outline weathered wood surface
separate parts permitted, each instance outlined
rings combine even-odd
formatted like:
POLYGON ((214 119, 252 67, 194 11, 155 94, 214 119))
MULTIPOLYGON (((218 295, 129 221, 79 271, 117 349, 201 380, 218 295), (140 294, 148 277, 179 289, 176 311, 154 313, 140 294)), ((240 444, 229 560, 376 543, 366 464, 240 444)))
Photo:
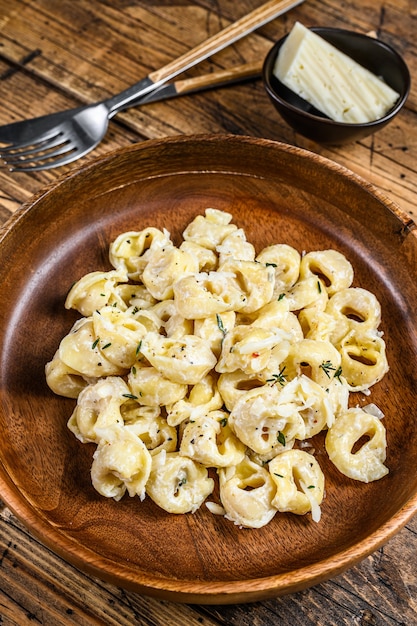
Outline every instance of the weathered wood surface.
MULTIPOLYGON (((297 594, 262 603, 213 607, 175 605, 130 593, 86 576, 60 559, 35 539, 5 506, 0 512, 0 622, 4 624, 95 624, 204 625, 227 624, 239 626, 252 625, 410 625, 417 624, 417 521, 416 517, 384 547, 357 566, 333 580, 297 594)), ((162 0, 0 0, 0 124, 35 116, 98 100, 120 91, 261 4, 260 0, 199 0, 195 2, 162 0)), ((97 155, 133 142, 170 135, 202 133, 228 133, 252 135, 287 142, 311 149, 340 163, 374 183, 416 220, 417 178, 417 98, 414 83, 406 107, 394 122, 375 136, 345 147, 324 148, 293 133, 272 109, 260 81, 128 110, 112 120, 106 139, 93 153, 66 168, 29 174, 15 174, 0 169, 0 223, 4 223, 14 211, 44 185, 97 155)), ((414 0, 306 0, 304 4, 186 73, 188 77, 263 58, 274 40, 286 33, 296 18, 308 25, 329 25, 375 33, 405 55, 413 80, 417 75, 417 6, 414 0)))

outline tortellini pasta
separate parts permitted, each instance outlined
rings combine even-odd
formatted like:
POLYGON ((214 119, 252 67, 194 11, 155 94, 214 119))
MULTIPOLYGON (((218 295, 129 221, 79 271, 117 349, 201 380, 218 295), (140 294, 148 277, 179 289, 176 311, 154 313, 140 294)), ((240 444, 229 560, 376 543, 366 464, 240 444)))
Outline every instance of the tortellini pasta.
POLYGON ((270 522, 277 512, 277 508, 271 505, 276 492, 275 486, 270 474, 266 469, 246 456, 238 465, 219 470, 220 492, 220 498, 225 511, 225 517, 240 526, 255 528, 259 528, 270 522))
POLYGON ((388 469, 384 464, 386 457, 386 437, 385 430, 379 418, 359 408, 351 408, 340 414, 326 436, 326 449, 331 460, 342 473, 351 478, 367 483, 381 478, 388 473, 388 469), (355 446, 363 436, 367 439, 358 450, 354 450, 355 446))
POLYGON ((180 454, 198 461, 208 467, 225 467, 234 466, 238 464, 243 460, 246 450, 244 443, 233 434, 228 423, 227 413, 219 410, 211 412, 187 423, 182 434, 180 449, 180 454))
POLYGON ((281 512, 291 512, 302 516, 311 510, 313 519, 318 522, 321 516, 320 505, 324 496, 324 475, 315 457, 304 450, 291 450, 282 453, 273 459, 269 465, 269 472, 277 488, 272 504, 281 512))
POLYGON ((121 270, 112 270, 108 272, 91 272, 75 283, 68 294, 65 305, 68 309, 72 308, 77 310, 85 317, 92 315, 94 311, 102 308, 103 306, 117 304, 119 308, 126 309, 124 301, 116 289, 120 283, 126 283, 128 280, 127 274, 121 270))
POLYGON ((151 470, 146 489, 152 500, 167 512, 178 514, 192 512, 197 510, 214 489, 214 480, 208 476, 208 470, 204 465, 176 452, 167 453, 163 451, 153 457, 151 470))
POLYGON ((260 528, 282 514, 307 515, 318 523, 325 496, 325 466, 330 463, 349 480, 368 482, 383 478, 389 471, 386 465, 386 434, 381 412, 353 406, 352 392, 369 395, 371 389, 388 371, 385 343, 380 329, 381 307, 374 294, 354 284, 354 267, 339 250, 298 251, 287 243, 272 243, 259 250, 247 240, 245 231, 233 223, 231 213, 208 207, 203 215, 197 215, 183 230, 183 240, 176 246, 169 232, 151 226, 122 233, 109 246, 110 269, 87 273, 70 288, 64 307, 77 310, 81 316, 63 339, 45 369, 47 383, 54 393, 77 400, 67 428, 80 442, 95 445, 91 468, 91 483, 100 495, 118 501, 127 494, 142 500, 147 496, 164 511, 174 514, 194 513, 205 502, 210 513, 220 514, 240 527, 260 528), (327 455, 315 454, 315 440, 321 436, 327 455))
POLYGON ((138 495, 142 501, 145 496, 146 485, 150 476, 152 464, 152 457, 141 439, 125 428, 115 432, 114 438, 108 440, 104 438, 100 440, 94 453, 91 471, 92 484, 100 494, 106 497, 111 497, 117 501, 121 499, 126 491, 132 497, 138 495))
POLYGON ((277 386, 264 385, 264 386, 245 393, 235 406, 230 414, 229 423, 232 429, 238 437, 242 441, 252 450, 258 454, 275 456, 283 448, 295 439, 303 440, 305 436, 305 422, 297 409, 294 405, 288 411, 288 405, 285 403, 282 411, 280 400, 281 393, 277 386))
POLYGON ((95 384, 91 384, 82 390, 78 397, 76 406, 68 422, 68 427, 82 443, 92 442, 97 443, 110 432, 114 431, 124 422, 121 413, 121 405, 127 401, 130 394, 129 388, 122 378, 109 376, 98 380, 95 384))

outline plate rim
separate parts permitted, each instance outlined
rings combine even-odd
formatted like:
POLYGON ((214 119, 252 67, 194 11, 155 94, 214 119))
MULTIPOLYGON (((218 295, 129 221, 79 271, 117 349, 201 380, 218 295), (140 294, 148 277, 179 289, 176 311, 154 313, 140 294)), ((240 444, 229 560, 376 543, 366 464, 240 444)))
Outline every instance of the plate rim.
MULTIPOLYGON (((49 520, 43 517, 37 508, 35 514, 31 503, 16 486, 11 478, 6 476, 7 472, 0 457, 0 494, 6 505, 41 541, 64 559, 96 576, 113 582, 117 579, 121 585, 147 594, 168 597, 172 600, 193 603, 219 603, 244 602, 282 595, 289 586, 292 592, 296 590, 293 582, 284 583, 298 573, 298 589, 305 588, 307 578, 310 586, 338 574, 375 551, 401 529, 417 511, 417 493, 408 500, 403 507, 363 540, 321 561, 286 573, 254 579, 237 580, 222 582, 176 580, 172 584, 172 578, 159 577, 152 581, 152 587, 123 574, 129 570, 110 558, 96 553, 84 545, 77 543, 60 528, 54 528, 49 520), (110 574, 103 570, 104 563, 113 570, 110 574), (85 561, 79 557, 87 550, 85 561), (311 578, 311 572, 317 573, 311 578), (50 534, 55 539, 50 541, 50 534), (252 585, 252 591, 247 590, 252 585)), ((30 212, 35 210, 40 200, 62 185, 70 184, 73 178, 108 163, 118 156, 148 149, 150 145, 154 148, 161 145, 194 141, 218 141, 231 140, 242 144, 247 143, 277 148, 317 162, 326 168, 330 168, 359 185, 378 200, 400 220, 406 232, 417 239, 416 224, 399 206, 375 186, 345 167, 327 158, 305 149, 275 141, 244 136, 214 135, 192 135, 151 140, 121 148, 93 159, 86 164, 78 167, 39 190, 17 210, 0 230, 0 248, 8 236, 30 212)))

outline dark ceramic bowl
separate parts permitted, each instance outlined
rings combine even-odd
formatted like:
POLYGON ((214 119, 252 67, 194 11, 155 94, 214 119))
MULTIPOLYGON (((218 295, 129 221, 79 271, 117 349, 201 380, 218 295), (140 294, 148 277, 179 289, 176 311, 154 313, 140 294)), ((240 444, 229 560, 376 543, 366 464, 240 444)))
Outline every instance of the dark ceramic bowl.
POLYGON ((285 121, 299 133, 322 144, 342 144, 358 140, 379 130, 394 118, 404 105, 410 91, 410 75, 407 66, 402 58, 392 47, 381 41, 363 34, 335 28, 313 27, 311 30, 375 74, 383 78, 385 82, 400 94, 398 101, 390 111, 383 117, 367 123, 346 123, 333 121, 289 89, 274 76, 273 70, 278 53, 288 34, 279 40, 267 54, 263 67, 263 78, 265 88, 273 104, 285 121))

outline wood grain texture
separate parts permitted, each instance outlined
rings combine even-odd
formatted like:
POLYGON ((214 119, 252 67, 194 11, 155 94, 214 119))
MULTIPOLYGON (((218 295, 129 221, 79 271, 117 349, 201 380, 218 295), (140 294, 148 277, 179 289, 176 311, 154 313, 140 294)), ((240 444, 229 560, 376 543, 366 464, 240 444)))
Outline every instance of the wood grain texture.
MULTIPOLYGON (((186 607, 151 599, 98 581, 69 566, 34 539, 6 508, 1 515, 0 615, 4 624, 157 624, 237 624, 329 625, 360 624, 392 625, 417 623, 417 580, 416 576, 417 522, 415 517, 387 545, 344 574, 304 592, 260 603, 222 607, 186 607)), ((259 0, 220 0, 142 2, 138 1, 71 0, 0 1, 0 124, 91 102, 120 91, 260 5, 259 0)), ((260 81, 128 110, 113 120, 104 143, 81 162, 56 171, 14 175, 0 169, 0 218, 3 222, 31 195, 67 171, 111 150, 137 141, 180 134, 226 132, 270 138, 305 147, 332 159, 368 179, 416 219, 417 177, 416 92, 413 88, 405 109, 392 125, 367 140, 341 148, 324 148, 293 133, 271 108, 260 81)), ((301 6, 188 72, 186 77, 263 59, 273 42, 287 32, 296 18, 308 25, 327 25, 375 33, 403 53, 413 78, 417 75, 416 10, 411 0, 350 0, 341 4, 336 0, 308 0, 301 6)))
POLYGON ((174 76, 221 50, 228 45, 231 45, 246 35, 259 28, 281 14, 293 8, 305 0, 271 0, 252 11, 202 42, 190 51, 188 51, 162 68, 154 71, 148 74, 152 81, 156 83, 161 80, 174 76))
MULTIPOLYGON (((238 15, 230 2, 221 3, 220 13, 210 4, 185 3, 170 8, 169 3, 134 5, 120 9, 110 3, 58 3, 37 3, 36 7, 16 0, 12 4, 4 1, 1 5, 3 66, 7 76, 0 85, 4 105, 0 111, 0 121, 4 123, 96 100, 116 93, 210 35, 231 20, 256 7, 255 1, 240 4, 238 15), (42 51, 20 69, 20 65, 32 52, 42 51), (26 96, 31 93, 30 114, 26 96), (165 48, 161 45, 165 38, 168 43, 165 48)), ((133 140, 126 127, 132 130, 136 139, 197 132, 233 132, 283 140, 309 148, 343 163, 383 189, 406 210, 415 215, 413 196, 416 192, 414 126, 416 103, 413 89, 405 109, 392 125, 379 134, 344 149, 326 148, 295 135, 272 109, 259 81, 252 84, 217 91, 208 98, 201 95, 181 99, 181 103, 172 102, 158 103, 123 113, 114 120, 104 143, 87 159, 133 140), (235 104, 245 102, 244 108, 235 104)), ((407 3, 367 1, 357 11, 353 3, 346 3, 344 12, 314 0, 309 0, 307 8, 303 5, 228 49, 193 70, 191 74, 229 67, 234 64, 262 59, 274 40, 285 34, 294 19, 303 20, 306 24, 339 26, 365 32, 374 31, 404 54, 412 75, 416 70, 416 57, 413 36, 413 20, 409 18, 407 3)), ((48 175, 44 173, 35 175, 38 187, 50 178, 61 174, 61 170, 48 175)))
MULTIPOLYGON (((376 550, 409 520, 417 505, 417 479, 411 475, 417 461, 417 432, 409 422, 416 382, 413 365, 417 352, 413 311, 417 306, 417 290, 412 278, 417 256, 417 234, 406 214, 380 197, 368 184, 318 156, 285 145, 254 139, 218 135, 206 138, 181 138, 140 144, 100 160, 40 195, 30 208, 17 213, 12 229, 5 231, 0 250, 0 279, 5 286, 0 318, 2 353, 0 428, 4 434, 0 485, 9 505, 47 545, 80 568, 120 586, 170 600, 208 604, 253 601, 292 592, 334 576, 376 550), (325 454, 322 435, 313 439, 326 479, 326 500, 320 525, 284 515, 256 533, 241 532, 237 527, 203 509, 191 516, 167 516, 148 499, 141 503, 128 498, 118 503, 98 497, 90 486, 91 446, 80 447, 68 435, 66 424, 75 403, 52 395, 46 388, 43 366, 51 358, 73 321, 62 305, 70 284, 89 271, 110 269, 106 260, 109 243, 122 231, 152 226, 167 228, 176 242, 186 225, 207 206, 231 211, 257 250, 281 240, 300 250, 337 248, 353 262, 356 286, 372 286, 384 312, 384 331, 387 337, 390 374, 372 393, 372 401, 383 408, 388 434, 388 466, 392 469, 386 480, 360 486, 339 476, 325 454), (55 223, 56 206, 66 207, 55 223), (27 282, 25 268, 31 265, 32 279, 27 282), (24 323, 30 308, 32 324, 24 323)), ((370 401, 360 394, 351 401, 361 405, 370 401)))

